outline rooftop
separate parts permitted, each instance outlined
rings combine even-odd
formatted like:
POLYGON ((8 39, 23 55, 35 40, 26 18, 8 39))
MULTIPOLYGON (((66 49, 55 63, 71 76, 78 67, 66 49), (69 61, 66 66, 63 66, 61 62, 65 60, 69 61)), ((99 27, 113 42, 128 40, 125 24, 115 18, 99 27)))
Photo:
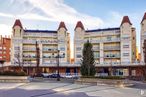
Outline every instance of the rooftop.
POLYGON ((24 30, 24 32, 31 33, 31 32, 34 33, 57 33, 57 31, 51 30, 24 30))
POLYGON ((23 28, 20 20, 18 19, 16 19, 15 24, 14 22, 13 28, 16 26, 18 26, 22 28, 23 28))
POLYGON ((94 32, 107 31, 116 30, 120 30, 120 28, 118 27, 114 27, 116 28, 111 28, 99 29, 89 30, 84 31, 86 32, 94 32))
POLYGON ((79 27, 83 29, 84 29, 84 27, 81 21, 78 21, 76 25, 75 30, 78 26, 79 27))
POLYGON ((142 23, 146 18, 146 11, 141 22, 142 23))
POLYGON ((130 21, 128 16, 124 16, 122 21, 121 24, 121 25, 125 23, 129 23, 131 26, 132 24, 130 21))

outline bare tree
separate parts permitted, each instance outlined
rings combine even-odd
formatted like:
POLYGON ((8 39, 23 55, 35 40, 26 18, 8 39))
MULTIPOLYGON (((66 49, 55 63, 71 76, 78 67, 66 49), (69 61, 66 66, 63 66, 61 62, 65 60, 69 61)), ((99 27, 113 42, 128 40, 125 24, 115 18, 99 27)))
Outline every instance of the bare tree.
POLYGON ((18 64, 18 65, 21 70, 22 71, 23 71, 23 67, 24 63, 25 62, 21 61, 20 53, 19 51, 16 55, 15 53, 15 59, 16 59, 14 63, 18 64))

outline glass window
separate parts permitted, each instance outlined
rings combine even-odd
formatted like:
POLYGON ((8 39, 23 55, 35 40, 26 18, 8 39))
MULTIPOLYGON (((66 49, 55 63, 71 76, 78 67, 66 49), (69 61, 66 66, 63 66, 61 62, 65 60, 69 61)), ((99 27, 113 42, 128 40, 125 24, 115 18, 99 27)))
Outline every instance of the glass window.
POLYGON ((65 51, 65 48, 63 47, 59 49, 62 51, 65 51))
POLYGON ((129 56, 129 53, 123 53, 123 56, 129 56))
POLYGON ((79 58, 83 57, 79 54, 75 57, 79 58))
POLYGON ((112 37, 111 36, 107 36, 107 40, 109 40, 110 41, 112 37))
POLYGON ((123 48, 129 48, 129 45, 123 45, 123 48))
POLYGON ((79 51, 81 50, 81 47, 77 47, 76 50, 79 51))

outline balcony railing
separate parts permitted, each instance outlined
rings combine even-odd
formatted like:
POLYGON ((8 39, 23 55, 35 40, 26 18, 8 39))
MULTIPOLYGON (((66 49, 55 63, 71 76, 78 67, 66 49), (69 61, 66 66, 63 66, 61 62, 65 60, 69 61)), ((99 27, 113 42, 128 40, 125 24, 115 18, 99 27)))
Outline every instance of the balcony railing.
POLYGON ((47 44, 57 44, 59 42, 57 40, 23 40, 23 43, 28 43, 35 44, 36 42, 37 41, 38 43, 47 44))
POLYGON ((104 58, 120 58, 121 57, 120 54, 106 54, 105 53, 104 58))
POLYGON ((106 46, 105 45, 104 50, 120 50, 120 46, 106 46))
POLYGON ((23 47, 23 51, 36 51, 36 50, 35 46, 34 48, 27 47, 23 47))
MULTIPOLYGON (((95 43, 104 42, 119 42, 120 40, 120 38, 116 38, 112 39, 107 39, 95 40, 90 40, 91 43, 95 43)), ((87 40, 83 41, 86 42, 86 41, 87 40)))
POLYGON ((43 51, 57 51, 59 49, 55 48, 43 48, 43 51))
POLYGON ((100 47, 93 47, 93 51, 99 51, 100 49, 100 47))

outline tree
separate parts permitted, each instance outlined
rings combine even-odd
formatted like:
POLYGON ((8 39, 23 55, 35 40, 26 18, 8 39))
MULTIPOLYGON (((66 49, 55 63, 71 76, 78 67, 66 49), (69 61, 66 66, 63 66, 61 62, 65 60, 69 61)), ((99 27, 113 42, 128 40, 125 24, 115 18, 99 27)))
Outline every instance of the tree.
POLYGON ((143 52, 144 54, 144 68, 142 68, 144 80, 146 80, 146 40, 144 40, 143 52))
POLYGON ((23 70, 23 66, 24 62, 21 61, 20 54, 20 49, 16 55, 15 53, 15 60, 16 58, 15 63, 17 63, 18 64, 20 69, 21 69, 22 72, 23 70))
POLYGON ((92 48, 92 45, 88 40, 84 45, 83 51, 82 52, 83 54, 81 62, 81 74, 84 76, 94 76, 96 72, 95 66, 94 62, 95 64, 94 56, 92 48))

